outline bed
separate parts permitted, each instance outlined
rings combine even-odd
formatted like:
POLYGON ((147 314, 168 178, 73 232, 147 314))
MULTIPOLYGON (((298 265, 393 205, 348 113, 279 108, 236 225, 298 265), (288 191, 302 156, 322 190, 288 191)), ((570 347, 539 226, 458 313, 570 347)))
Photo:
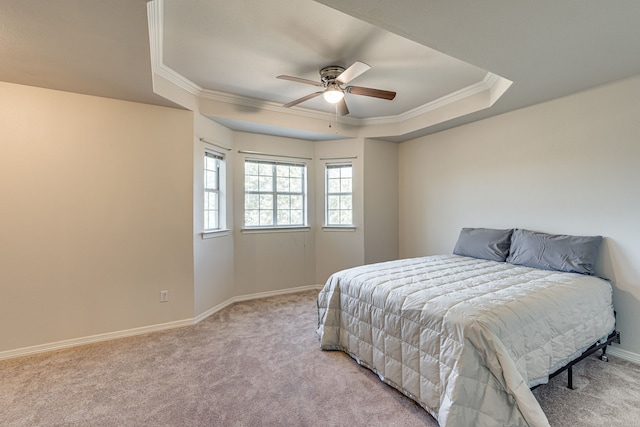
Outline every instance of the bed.
POLYGON ((596 239, 586 244, 576 236, 557 236, 521 230, 463 229, 453 254, 406 259, 356 267, 333 274, 318 295, 318 334, 322 349, 344 351, 362 365, 372 370, 384 381, 417 402, 437 419, 441 427, 484 426, 549 426, 546 417, 532 393, 531 388, 547 382, 550 374, 569 364, 595 344, 601 343, 614 331, 615 321, 610 283, 593 275, 594 249, 600 242, 596 239))

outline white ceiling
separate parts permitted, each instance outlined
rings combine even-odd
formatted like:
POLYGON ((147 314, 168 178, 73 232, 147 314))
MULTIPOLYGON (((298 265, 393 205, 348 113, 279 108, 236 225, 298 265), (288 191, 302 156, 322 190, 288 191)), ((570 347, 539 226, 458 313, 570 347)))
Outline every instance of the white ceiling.
MULTIPOLYGON (((559 97, 640 73, 640 1, 634 0, 504 2, 500 0, 452 0, 444 2, 435 0, 250 0, 239 1, 165 0, 163 27, 163 63, 205 90, 281 104, 315 91, 315 87, 274 78, 281 73, 316 80, 319 68, 329 65, 347 66, 360 59, 373 67, 351 84, 396 91, 398 95, 393 102, 347 94, 351 118, 395 117, 483 80, 489 72, 513 81, 512 86, 491 107, 386 138, 401 141, 559 97)), ((166 106, 178 106, 153 93, 146 0, 55 0, 0 0, 0 80, 4 81, 166 106)), ((260 125, 230 116, 220 120, 234 127, 260 131, 260 125)), ((293 108, 327 111, 327 107, 320 98, 293 108)), ((268 126, 268 133, 278 132, 278 127, 268 126)))
POLYGON ((51 1, 29 0, 0 0, 0 81, 22 84, 145 103, 172 106, 176 105, 154 94, 152 88, 146 0, 61 0, 51 1))
MULTIPOLYGON (((482 81, 486 75, 486 71, 310 0, 282 0, 231 2, 214 2, 203 0, 164 0, 164 64, 203 88, 283 104, 318 91, 317 87, 275 78, 282 73, 320 82, 319 70, 325 66, 338 65, 346 68, 358 59, 373 67, 349 84, 395 91, 398 95, 392 101, 347 94, 346 99, 351 117, 360 118, 395 116, 482 81)), ((309 109, 332 112, 334 107, 320 97, 298 105, 309 109)))

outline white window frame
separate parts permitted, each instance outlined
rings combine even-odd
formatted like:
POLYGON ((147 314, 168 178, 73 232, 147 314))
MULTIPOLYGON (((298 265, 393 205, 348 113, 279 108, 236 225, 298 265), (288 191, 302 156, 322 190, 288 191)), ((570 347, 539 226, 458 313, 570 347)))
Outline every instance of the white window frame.
POLYGON ((218 233, 226 232, 226 201, 226 159, 224 154, 210 149, 205 149, 203 159, 203 237, 208 236, 210 237, 218 233), (206 164, 213 159, 216 169, 208 169, 206 164), (217 199, 217 209, 207 202, 212 198, 217 199), (213 213, 213 224, 209 222, 211 217, 209 213, 213 213), (212 180, 208 180, 211 173, 216 177, 212 180))
POLYGON ((244 230, 278 230, 301 229, 308 229, 308 216, 307 201, 308 193, 307 178, 308 170, 306 162, 302 162, 262 159, 257 158, 245 158, 244 165, 244 189, 243 218, 244 230), (271 211, 271 224, 247 224, 247 195, 262 195, 271 196, 272 203, 270 209, 263 209, 258 211, 271 211), (280 223, 278 220, 278 210, 283 210, 278 208, 278 196, 302 196, 302 219, 301 223, 292 224, 290 223, 280 223), (271 182, 271 189, 256 189, 258 190, 247 189, 247 163, 262 165, 268 165, 272 167, 271 182), (301 176, 302 181, 300 192, 278 190, 277 181, 277 166, 287 166, 300 167, 302 171, 301 176))
POLYGON ((326 163, 325 166, 325 222, 324 228, 339 228, 354 229, 354 223, 353 172, 353 164, 350 162, 338 162, 336 163, 326 163), (348 209, 351 213, 350 223, 345 223, 341 221, 337 223, 330 221, 330 211, 337 211, 340 213, 344 210, 341 205, 338 209, 330 209, 330 197, 337 197, 340 199, 346 196, 350 197, 351 201, 351 208, 348 209), (340 177, 340 191, 331 191, 330 179, 336 179, 334 178, 330 178, 330 170, 345 169, 347 168, 351 169, 351 175, 349 178, 349 183, 348 188, 344 188, 342 181, 348 179, 345 177, 340 177))

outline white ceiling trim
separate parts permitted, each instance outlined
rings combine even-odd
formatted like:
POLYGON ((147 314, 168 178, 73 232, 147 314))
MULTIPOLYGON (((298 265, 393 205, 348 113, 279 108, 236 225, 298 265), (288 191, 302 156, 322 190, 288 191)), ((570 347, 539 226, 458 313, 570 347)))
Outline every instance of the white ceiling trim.
POLYGON ((399 115, 373 118, 361 119, 361 125, 386 124, 397 124, 420 116, 473 96, 479 93, 487 90, 491 91, 499 82, 506 81, 508 85, 503 91, 510 86, 511 82, 488 71, 483 80, 479 82, 456 91, 423 105, 415 108, 399 115))
POLYGON ((174 84, 180 88, 197 97, 199 97, 203 90, 200 86, 191 81, 164 64, 163 45, 163 34, 164 0, 154 0, 147 3, 147 8, 149 31, 152 78, 159 76, 174 84))
MULTIPOLYGON (((154 85, 156 77, 160 77, 175 85, 200 100, 208 100, 225 104, 253 108, 261 110, 326 121, 335 119, 335 114, 298 107, 286 108, 278 103, 211 90, 203 88, 163 63, 163 42, 164 0, 152 0, 147 5, 149 28, 151 62, 154 85)), ((400 125, 412 119, 430 114, 434 111, 451 105, 472 97, 484 91, 490 91, 490 102, 484 108, 488 108, 508 89, 512 81, 487 71, 483 80, 403 113, 392 116, 365 118, 358 118, 342 116, 339 121, 347 125, 363 127, 370 125, 400 125)), ((236 120, 236 117, 227 117, 227 119, 236 120)))

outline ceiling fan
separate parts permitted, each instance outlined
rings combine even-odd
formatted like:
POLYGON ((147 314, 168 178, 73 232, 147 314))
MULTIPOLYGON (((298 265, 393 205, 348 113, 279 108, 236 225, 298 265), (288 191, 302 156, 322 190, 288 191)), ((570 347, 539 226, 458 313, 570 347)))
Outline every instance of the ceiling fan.
POLYGON ((357 86, 343 86, 370 69, 370 65, 357 61, 347 68, 333 65, 320 69, 320 81, 315 81, 297 77, 284 75, 277 76, 277 78, 311 85, 325 88, 322 90, 295 100, 283 105, 283 107, 291 107, 321 95, 328 103, 337 104, 337 113, 342 116, 350 114, 344 99, 345 93, 372 97, 389 100, 393 100, 396 96, 396 92, 357 86))

